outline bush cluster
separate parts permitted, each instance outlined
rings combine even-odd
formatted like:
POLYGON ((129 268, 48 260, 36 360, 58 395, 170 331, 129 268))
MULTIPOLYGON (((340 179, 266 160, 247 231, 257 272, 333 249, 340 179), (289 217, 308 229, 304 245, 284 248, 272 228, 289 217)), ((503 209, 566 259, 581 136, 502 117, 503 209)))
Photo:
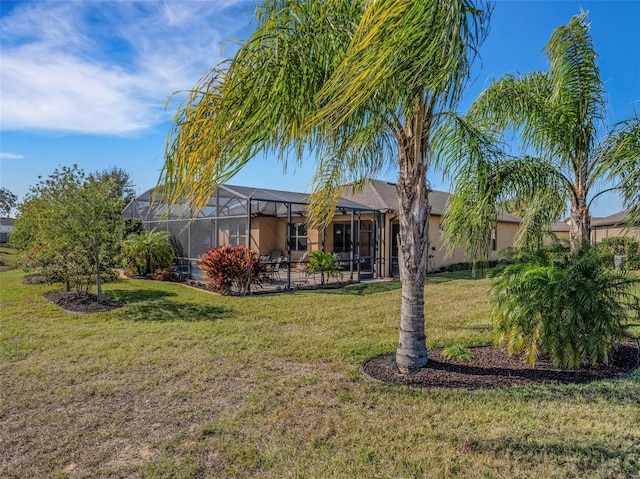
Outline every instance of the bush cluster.
POLYGON ((588 363, 594 364, 607 363, 611 347, 621 339, 632 317, 640 318, 640 301, 637 294, 640 283, 639 277, 606 267, 606 257, 601 251, 586 244, 575 252, 548 249, 535 252, 519 252, 515 262, 494 271, 490 295, 494 320, 494 337, 496 345, 505 348, 511 354, 524 354, 528 362, 532 364, 541 356, 549 357, 556 367, 576 368, 588 363))
POLYGON ((605 238, 601 241, 600 246, 605 256, 606 261, 609 267, 613 267, 614 263, 614 256, 618 255, 622 255, 626 256, 625 261, 625 268, 629 270, 635 270, 640 269, 640 243, 634 239, 629 237, 613 237, 611 238, 605 238))
POLYGON ((157 269, 153 275, 152 274, 152 279, 158 281, 164 281, 179 282, 180 278, 177 272, 171 268, 163 268, 161 269, 157 269))
POLYGON ((227 245, 217 248, 210 249, 200 261, 199 267, 206 272, 205 277, 209 279, 209 288, 222 294, 228 294, 232 292, 243 295, 249 294, 252 285, 261 286, 262 282, 261 276, 262 268, 257 251, 241 246, 233 246, 227 245))

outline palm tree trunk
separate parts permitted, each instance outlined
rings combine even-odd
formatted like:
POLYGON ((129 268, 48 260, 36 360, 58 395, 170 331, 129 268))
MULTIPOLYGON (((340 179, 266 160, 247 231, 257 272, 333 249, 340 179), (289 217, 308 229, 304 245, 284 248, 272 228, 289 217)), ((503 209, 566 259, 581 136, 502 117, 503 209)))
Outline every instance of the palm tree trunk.
POLYGON ((570 215, 571 222, 570 227, 570 246, 572 251, 576 251, 580 246, 581 244, 590 242, 591 232, 591 216, 586 199, 586 195, 581 195, 571 206, 570 215))
POLYGON ((430 212, 427 195, 426 167, 422 161, 410 161, 411 152, 401 152, 401 168, 397 186, 399 227, 398 243, 400 280, 402 285, 401 318, 399 342, 396 354, 396 364, 400 372, 404 374, 425 366, 428 362, 424 318, 424 285, 428 262, 428 223, 430 212))

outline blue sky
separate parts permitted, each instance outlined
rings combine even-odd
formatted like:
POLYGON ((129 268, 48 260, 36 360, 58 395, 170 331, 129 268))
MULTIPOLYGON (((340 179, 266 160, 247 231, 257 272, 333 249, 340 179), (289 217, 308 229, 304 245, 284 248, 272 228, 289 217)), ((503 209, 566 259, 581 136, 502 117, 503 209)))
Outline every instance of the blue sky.
MULTIPOLYGON (((189 89, 212 66, 233 53, 233 40, 247 37, 254 3, 242 0, 120 1, 0 1, 0 184, 23 198, 30 187, 62 165, 77 164, 88 172, 118 166, 130 173, 139 193, 155 185, 162 165, 166 138, 180 98, 174 97, 165 111, 165 104, 175 91, 189 89)), ((640 110, 640 1, 514 1, 496 1, 489 37, 481 49, 481 61, 475 64, 473 80, 459 108, 463 112, 490 80, 506 73, 521 73, 548 68, 542 51, 554 28, 565 23, 582 9, 589 11, 593 41, 600 56, 599 67, 609 96, 608 123, 613 124, 640 110)), ((256 157, 231 183, 267 188, 307 191, 313 170, 312 159, 286 172, 273 158, 256 157)), ((620 210, 618 199, 604 195, 592 212, 602 217, 620 210)), ((437 171, 430 176, 433 188, 449 191, 449 183, 437 171)), ((395 170, 385 173, 384 179, 395 180, 395 170)))

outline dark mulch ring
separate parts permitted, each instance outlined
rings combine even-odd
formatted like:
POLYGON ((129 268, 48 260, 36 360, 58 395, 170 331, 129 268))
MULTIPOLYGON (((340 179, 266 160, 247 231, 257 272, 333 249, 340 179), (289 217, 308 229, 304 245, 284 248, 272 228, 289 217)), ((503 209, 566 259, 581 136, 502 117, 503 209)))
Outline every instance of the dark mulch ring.
POLYGON ((474 347, 469 349, 475 356, 471 362, 458 362, 445 358, 438 349, 429 351, 429 360, 426 367, 406 375, 399 374, 395 364, 395 354, 388 354, 375 357, 365 362, 362 368, 363 373, 371 379, 391 384, 423 387, 476 389, 531 385, 556 384, 581 384, 602 379, 619 377, 631 371, 638 366, 639 354, 638 340, 628 335, 613 349, 609 366, 587 367, 574 370, 555 369, 549 361, 539 360, 535 366, 530 366, 518 357, 511 356, 492 346, 474 347))
POLYGON ((103 295, 101 304, 97 303, 97 297, 96 293, 71 291, 57 291, 44 294, 43 297, 68 312, 81 313, 92 313, 109 311, 123 306, 123 304, 113 300, 103 295))

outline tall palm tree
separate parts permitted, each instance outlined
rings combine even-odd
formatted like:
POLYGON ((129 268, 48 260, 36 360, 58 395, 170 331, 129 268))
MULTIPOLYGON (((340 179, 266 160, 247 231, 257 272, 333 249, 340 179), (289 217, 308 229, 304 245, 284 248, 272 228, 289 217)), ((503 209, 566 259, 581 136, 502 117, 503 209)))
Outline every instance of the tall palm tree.
POLYGON ((545 49, 549 62, 549 71, 539 71, 520 76, 508 75, 495 82, 479 96, 468 112, 469 123, 461 122, 451 138, 451 144, 457 144, 457 159, 451 162, 457 177, 456 193, 448 211, 447 238, 449 244, 466 243, 467 250, 484 260, 488 248, 488 241, 500 200, 525 206, 518 241, 540 243, 542 231, 565 214, 569 203, 571 248, 576 251, 581 243, 590 241, 591 224, 590 205, 600 194, 613 190, 622 193, 625 205, 632 209, 640 203, 638 192, 640 181, 640 122, 637 115, 623 122, 602 142, 597 142, 603 129, 606 94, 596 62, 597 56, 589 31, 586 13, 581 13, 554 31, 545 49), (515 133, 521 142, 523 149, 533 155, 513 159, 494 150, 504 141, 504 132, 515 133), (472 128, 486 129, 485 144, 465 133, 472 128), (597 191, 596 187, 608 181, 613 187, 597 191))
POLYGON ((258 5, 255 30, 230 61, 215 67, 202 79, 180 108, 168 141, 163 180, 170 188, 172 198, 189 198, 194 206, 202 205, 214 190, 260 152, 272 152, 285 163, 292 158, 298 161, 311 151, 317 160, 308 215, 315 226, 329 223, 340 195, 340 186, 349 183, 361 184, 364 178, 378 174, 387 165, 398 166, 399 265, 402 290, 400 337, 396 358, 399 371, 406 372, 423 366, 428 362, 424 326, 424 286, 428 255, 428 220, 429 216, 427 172, 432 155, 432 142, 448 117, 443 113, 455 107, 469 74, 470 63, 488 30, 488 6, 477 6, 470 0, 383 0, 332 0, 327 2, 267 0, 258 5))

